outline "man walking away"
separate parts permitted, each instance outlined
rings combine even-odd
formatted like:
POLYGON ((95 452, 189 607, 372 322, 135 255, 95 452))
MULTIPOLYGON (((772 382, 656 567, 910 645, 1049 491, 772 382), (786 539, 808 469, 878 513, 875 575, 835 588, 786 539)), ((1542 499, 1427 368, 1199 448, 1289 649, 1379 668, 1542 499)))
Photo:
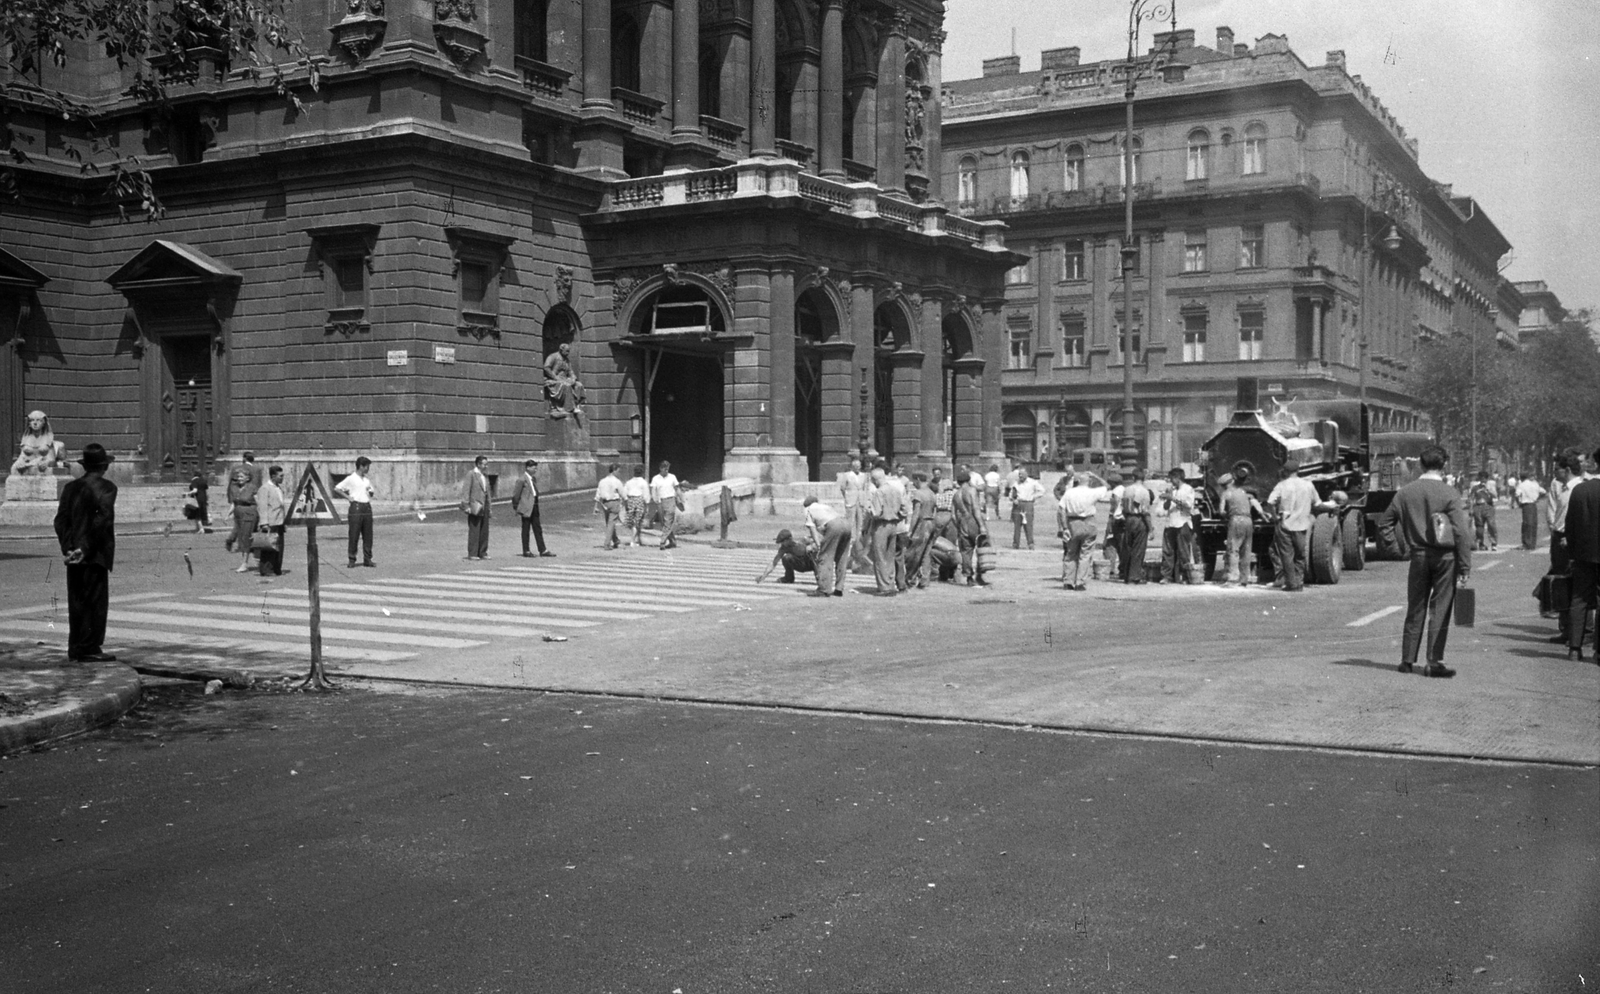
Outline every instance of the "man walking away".
MULTIPOLYGON (((1589 613, 1596 608, 1597 588, 1600 584, 1600 479, 1592 475, 1600 465, 1600 448, 1584 468, 1586 478, 1570 491, 1566 511, 1566 544, 1571 570, 1571 601, 1567 619, 1568 660, 1580 661, 1584 658, 1582 649, 1589 613)), ((1591 657, 1600 664, 1600 650, 1591 657)))
POLYGON ((809 542, 814 550, 813 556, 818 596, 843 596, 843 580, 846 570, 846 563, 852 541, 849 519, 828 505, 808 496, 803 503, 809 542))
POLYGON ((1183 469, 1174 467, 1168 474, 1170 488, 1163 498, 1166 515, 1163 537, 1162 582, 1190 583, 1190 566, 1194 560, 1193 543, 1193 516, 1196 498, 1193 488, 1185 482, 1183 469))
POLYGON ((1283 476, 1269 495, 1267 503, 1274 509, 1277 518, 1273 549, 1275 571, 1284 590, 1303 591, 1309 556, 1309 535, 1315 513, 1320 503, 1315 487, 1309 480, 1286 468, 1283 476))
POLYGON ((1123 488, 1122 505, 1122 537, 1120 576, 1124 583, 1141 584, 1146 582, 1145 569, 1145 555, 1148 542, 1152 496, 1148 488, 1143 485, 1144 470, 1134 466, 1123 488))
POLYGON ((624 490, 622 482, 617 476, 618 464, 610 463, 607 474, 599 480, 594 497, 595 510, 603 515, 603 549, 610 551, 619 547, 618 524, 624 501, 624 490))
POLYGON ((464 482, 460 507, 467 515, 467 560, 487 560, 491 509, 489 481, 484 471, 488 457, 480 455, 475 458, 473 467, 464 482))
POLYGON ((1429 446, 1420 455, 1421 477, 1401 488, 1379 521, 1380 536, 1389 548, 1395 544, 1397 528, 1406 547, 1411 550, 1400 672, 1411 673, 1423 643, 1424 622, 1427 627, 1425 676, 1450 678, 1456 671, 1442 664, 1457 585, 1466 586, 1470 572, 1472 547, 1467 514, 1460 496, 1441 476, 1448 454, 1441 447, 1429 446))
POLYGON ((256 499, 260 531, 272 536, 276 547, 261 549, 259 553, 259 572, 260 576, 283 575, 282 565, 287 507, 281 487, 285 473, 281 466, 273 465, 268 472, 268 479, 257 492, 256 499))
POLYGON ((1245 487, 1250 477, 1250 468, 1243 464, 1236 466, 1233 474, 1223 474, 1217 482, 1223 487, 1221 498, 1222 512, 1226 522, 1225 555, 1226 568, 1225 583, 1237 583, 1241 586, 1249 586, 1253 554, 1254 530, 1254 514, 1265 518, 1265 512, 1258 501, 1245 487))
POLYGON ((1469 492, 1470 510, 1474 533, 1476 551, 1497 551, 1497 529, 1495 519, 1495 495, 1486 471, 1480 471, 1476 481, 1469 492))
POLYGON ((70 661, 100 662, 115 661, 116 657, 103 651, 109 601, 109 575, 113 567, 115 544, 115 506, 118 490, 114 483, 103 476, 113 459, 99 443, 87 445, 79 462, 85 475, 66 484, 61 493, 54 527, 66 565, 69 620, 68 657, 70 661))
POLYGON ((371 460, 364 455, 356 460, 354 473, 346 476, 335 485, 334 490, 349 501, 347 512, 348 533, 347 568, 354 568, 357 564, 356 556, 359 541, 363 555, 362 566, 374 567, 372 548, 373 544, 373 526, 372 501, 375 497, 375 489, 368 476, 371 460))
POLYGON ((1034 532, 1034 524, 1036 509, 1036 501, 1045 496, 1046 490, 1039 481, 1031 478, 1025 467, 1019 467, 1017 483, 1013 489, 1011 514, 1014 526, 1013 549, 1020 548, 1022 539, 1026 538, 1027 548, 1032 551, 1035 547, 1034 532))
POLYGON ((1530 473, 1516 486, 1515 495, 1516 502, 1521 511, 1521 536, 1522 548, 1527 551, 1536 551, 1538 539, 1538 526, 1537 501, 1546 493, 1530 473))
POLYGON ((1106 487, 1089 487, 1083 474, 1073 474, 1070 485, 1061 497, 1059 504, 1062 525, 1063 553, 1062 580, 1063 590, 1086 591, 1085 577, 1082 560, 1085 549, 1090 549, 1099 532, 1093 522, 1098 503, 1107 498, 1106 487))
POLYGON ((538 460, 530 458, 525 460, 523 473, 518 479, 511 496, 512 506, 520 518, 522 557, 534 557, 530 544, 530 534, 538 550, 538 557, 554 557, 555 553, 547 550, 543 536, 540 519, 539 492, 535 477, 538 460))
POLYGON ((661 520, 661 536, 659 548, 663 550, 677 547, 677 543, 675 538, 676 520, 681 494, 681 484, 677 477, 670 472, 671 463, 664 460, 659 465, 657 475, 651 479, 650 486, 653 499, 660 508, 661 520))

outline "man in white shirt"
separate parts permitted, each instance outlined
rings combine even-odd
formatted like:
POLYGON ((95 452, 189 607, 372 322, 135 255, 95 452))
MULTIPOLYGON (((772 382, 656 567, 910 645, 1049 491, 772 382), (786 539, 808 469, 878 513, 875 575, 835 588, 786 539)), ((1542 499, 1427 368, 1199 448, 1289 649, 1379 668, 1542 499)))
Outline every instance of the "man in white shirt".
POLYGON ((1093 522, 1099 502, 1107 499, 1107 488, 1089 486, 1085 477, 1075 473, 1059 504, 1062 526, 1058 534, 1063 540, 1062 586, 1064 590, 1085 591, 1086 587, 1082 561, 1084 549, 1091 548, 1099 532, 1093 522))
POLYGON ((334 491, 349 501, 346 513, 348 528, 348 569, 357 566, 358 539, 363 552, 362 566, 375 567, 372 556, 373 534, 373 520, 371 503, 375 496, 375 488, 368 477, 371 460, 364 455, 356 460, 354 472, 346 476, 335 485, 334 491))
POLYGON ((1196 498, 1194 489, 1186 483, 1182 468, 1174 468, 1168 473, 1169 489, 1162 499, 1165 516, 1165 525, 1163 534, 1162 583, 1190 583, 1189 568, 1194 559, 1193 542, 1193 516, 1196 498))
POLYGON ((1521 510, 1522 518, 1521 536, 1523 549, 1527 551, 1536 551, 1538 539, 1538 523, 1537 504, 1539 499, 1545 495, 1545 491, 1531 474, 1524 477, 1515 490, 1515 500, 1521 510))
POLYGON ((659 506, 661 515, 662 531, 659 549, 664 550, 676 547, 675 530, 681 484, 677 477, 670 472, 670 462, 664 460, 659 464, 658 472, 650 481, 652 498, 659 506))
POLYGON ((1000 519, 999 504, 1002 493, 1002 478, 999 472, 997 464, 992 464, 984 477, 986 495, 996 520, 1000 519))
POLYGON ((1291 471, 1286 472, 1268 496, 1267 504, 1275 509, 1277 518, 1272 555, 1276 576, 1275 585, 1289 591, 1303 591, 1309 551, 1309 534, 1315 510, 1322 505, 1312 482, 1291 471))
POLYGON ((1045 496, 1046 490, 1039 481, 1031 478, 1025 467, 1018 467, 1018 480, 1013 490, 1012 518, 1014 526, 1013 549, 1020 549, 1022 538, 1026 536, 1027 548, 1032 551, 1035 547, 1034 534, 1035 501, 1045 496))
POLYGON ((842 581, 846 559, 851 545, 851 530, 849 521, 828 505, 808 496, 803 503, 809 542, 816 550, 813 555, 818 596, 844 596, 842 581))
POLYGON ((849 553, 850 562, 854 565, 863 565, 868 562, 865 538, 865 515, 866 499, 870 484, 870 477, 862 469, 862 460, 858 457, 852 457, 847 470, 838 474, 837 481, 842 497, 842 513, 847 520, 851 535, 849 553))
POLYGON ((618 526, 623 504, 623 485, 617 475, 618 465, 612 462, 608 467, 607 475, 601 478, 597 485, 594 500, 596 511, 603 515, 603 549, 610 551, 619 547, 618 526))

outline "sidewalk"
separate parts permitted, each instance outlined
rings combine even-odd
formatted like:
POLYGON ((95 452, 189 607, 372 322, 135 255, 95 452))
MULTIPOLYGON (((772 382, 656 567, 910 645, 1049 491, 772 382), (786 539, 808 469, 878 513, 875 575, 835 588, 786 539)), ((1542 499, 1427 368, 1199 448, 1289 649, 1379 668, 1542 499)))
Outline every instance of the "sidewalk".
POLYGON ((142 681, 132 668, 121 663, 75 663, 66 661, 57 647, 0 644, 0 755, 67 737, 114 721, 139 702, 142 681))

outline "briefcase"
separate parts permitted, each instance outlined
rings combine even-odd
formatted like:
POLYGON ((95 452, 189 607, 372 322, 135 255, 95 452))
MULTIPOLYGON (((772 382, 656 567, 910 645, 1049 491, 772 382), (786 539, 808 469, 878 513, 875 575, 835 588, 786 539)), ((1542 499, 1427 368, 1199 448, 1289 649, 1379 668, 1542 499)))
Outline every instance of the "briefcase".
POLYGON ((1458 627, 1475 627, 1476 589, 1469 587, 1460 587, 1456 590, 1453 610, 1454 624, 1458 627))
POLYGON ((1569 609, 1571 598, 1571 581, 1568 575, 1548 574, 1539 580, 1533 595, 1538 599, 1541 615, 1547 616, 1564 613, 1569 609))

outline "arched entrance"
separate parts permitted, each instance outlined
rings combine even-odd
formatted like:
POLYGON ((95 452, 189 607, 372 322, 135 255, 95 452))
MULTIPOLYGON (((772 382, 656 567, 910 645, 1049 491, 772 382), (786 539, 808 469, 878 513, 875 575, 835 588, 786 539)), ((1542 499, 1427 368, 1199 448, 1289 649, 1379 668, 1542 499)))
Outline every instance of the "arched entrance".
POLYGON ((1007 458, 1013 462, 1025 464, 1034 462, 1036 458, 1034 417, 1030 409, 1023 408, 1014 408, 1004 411, 1002 418, 1002 434, 1004 449, 1007 458))
MULTIPOLYGON (((895 393, 896 374, 894 354, 909 346, 911 338, 909 322, 903 310, 891 301, 878 306, 874 313, 875 362, 874 367, 874 447, 882 458, 892 463, 895 457, 895 393)), ((906 370, 899 375, 912 375, 915 370, 906 370)))
POLYGON ((795 429, 794 445, 806 463, 809 481, 821 481, 824 450, 823 402, 824 386, 822 344, 838 337, 839 327, 835 307, 822 291, 814 287, 800 293, 795 306, 795 429))
POLYGON ((670 461, 678 478, 701 484, 721 479, 725 454, 723 345, 713 339, 726 331, 726 318, 717 302, 701 287, 686 283, 665 287, 644 301, 636 313, 634 342, 642 347, 640 394, 644 425, 642 445, 646 465, 652 470, 662 460, 670 461))

